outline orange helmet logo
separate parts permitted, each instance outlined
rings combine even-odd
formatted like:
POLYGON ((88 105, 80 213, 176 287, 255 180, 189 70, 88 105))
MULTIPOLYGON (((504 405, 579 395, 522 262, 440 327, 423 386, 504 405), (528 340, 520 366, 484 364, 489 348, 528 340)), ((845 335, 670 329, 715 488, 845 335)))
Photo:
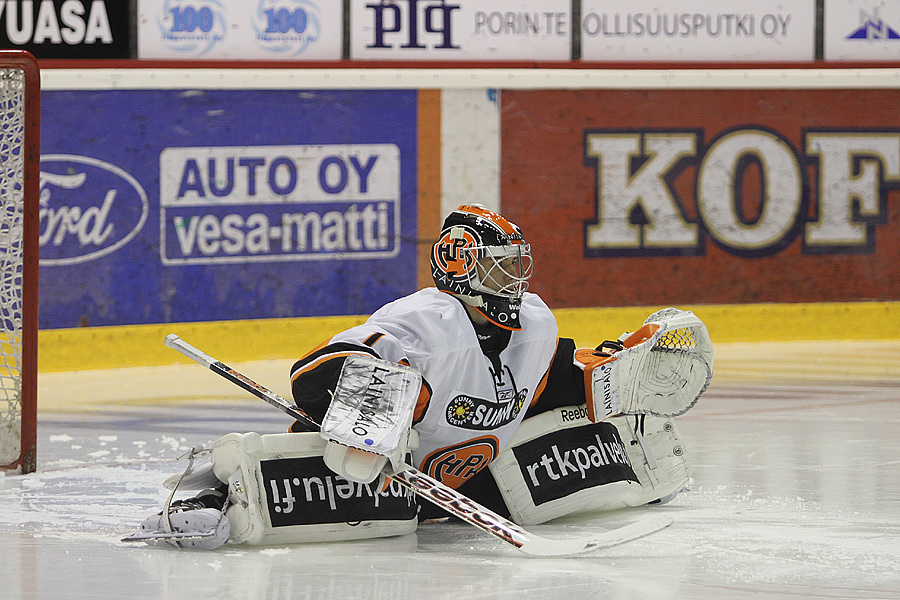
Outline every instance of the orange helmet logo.
POLYGON ((465 276, 474 268, 476 256, 474 251, 478 244, 476 239, 469 231, 462 229, 461 235, 455 230, 446 231, 433 248, 433 254, 434 262, 440 270, 449 276, 455 278, 465 276))

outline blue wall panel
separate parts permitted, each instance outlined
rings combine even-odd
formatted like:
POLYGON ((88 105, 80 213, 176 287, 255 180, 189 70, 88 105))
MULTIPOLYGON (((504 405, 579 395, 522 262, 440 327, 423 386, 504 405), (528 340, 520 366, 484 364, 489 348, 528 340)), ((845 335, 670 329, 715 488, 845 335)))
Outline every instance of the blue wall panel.
POLYGON ((416 91, 113 90, 109 91, 50 91, 42 95, 41 304, 41 328, 370 313, 384 303, 415 290, 416 186, 416 91))

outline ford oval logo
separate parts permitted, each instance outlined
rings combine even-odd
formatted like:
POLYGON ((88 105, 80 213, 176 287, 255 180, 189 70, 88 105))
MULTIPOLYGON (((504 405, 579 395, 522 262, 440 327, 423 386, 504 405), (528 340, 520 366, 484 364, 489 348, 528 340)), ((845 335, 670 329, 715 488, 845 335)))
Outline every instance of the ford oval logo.
POLYGON ((115 165, 91 157, 58 154, 42 156, 40 174, 40 262, 41 266, 66 265, 87 262, 111 254, 131 241, 142 228, 148 216, 149 206, 146 192, 134 177, 115 165))

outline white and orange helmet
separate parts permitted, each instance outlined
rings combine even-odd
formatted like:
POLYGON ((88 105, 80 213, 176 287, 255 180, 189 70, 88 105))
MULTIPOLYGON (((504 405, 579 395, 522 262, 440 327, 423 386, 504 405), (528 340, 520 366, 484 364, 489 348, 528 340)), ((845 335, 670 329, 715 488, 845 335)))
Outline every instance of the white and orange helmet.
POLYGON ((493 323, 503 328, 516 330, 521 328, 519 314, 522 298, 527 289, 533 266, 529 245, 525 241, 520 228, 501 216, 478 205, 462 205, 448 215, 443 224, 439 240, 433 246, 431 257, 432 276, 438 289, 452 294, 474 307, 493 323))

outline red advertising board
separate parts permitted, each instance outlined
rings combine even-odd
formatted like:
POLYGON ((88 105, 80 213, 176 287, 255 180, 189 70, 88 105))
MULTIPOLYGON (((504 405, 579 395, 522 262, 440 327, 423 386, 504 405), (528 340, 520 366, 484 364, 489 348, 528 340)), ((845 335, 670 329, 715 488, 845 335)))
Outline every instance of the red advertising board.
POLYGON ((554 307, 660 305, 707 303, 814 302, 900 299, 900 105, 897 90, 504 90, 501 96, 501 195, 504 214, 522 226, 536 259, 532 287, 554 307))

